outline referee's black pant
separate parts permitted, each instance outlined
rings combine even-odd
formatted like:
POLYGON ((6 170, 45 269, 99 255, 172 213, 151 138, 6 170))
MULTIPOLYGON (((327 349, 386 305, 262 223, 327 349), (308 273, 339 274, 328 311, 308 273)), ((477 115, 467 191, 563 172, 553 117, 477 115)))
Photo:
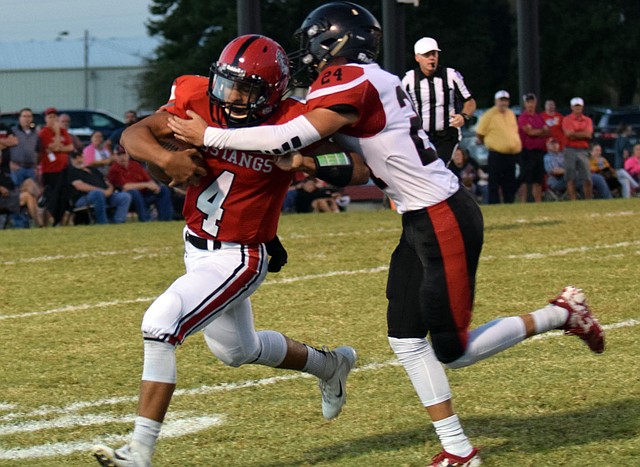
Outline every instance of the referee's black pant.
POLYGON ((438 155, 442 159, 446 165, 448 165, 459 143, 459 133, 457 129, 453 127, 451 127, 442 131, 428 133, 429 139, 435 147, 438 155))

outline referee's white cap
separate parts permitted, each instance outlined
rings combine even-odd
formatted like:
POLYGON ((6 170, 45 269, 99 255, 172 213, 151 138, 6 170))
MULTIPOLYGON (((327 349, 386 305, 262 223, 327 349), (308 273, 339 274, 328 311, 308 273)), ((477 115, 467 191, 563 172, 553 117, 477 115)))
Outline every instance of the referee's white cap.
POLYGON ((431 51, 441 51, 438 46, 438 44, 436 40, 430 37, 423 37, 416 42, 414 46, 414 50, 415 54, 421 54, 419 55, 425 54, 431 51))

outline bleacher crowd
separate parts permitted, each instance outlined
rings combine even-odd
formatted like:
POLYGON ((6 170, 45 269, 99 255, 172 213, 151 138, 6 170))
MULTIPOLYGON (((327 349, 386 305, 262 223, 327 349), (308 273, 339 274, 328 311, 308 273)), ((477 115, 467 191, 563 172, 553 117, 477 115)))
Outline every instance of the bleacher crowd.
MULTIPOLYGON (((123 129, 116 130, 108 136, 96 130, 86 144, 68 131, 70 118, 52 107, 45 109, 45 124, 40 128, 34 126, 32 109, 24 108, 19 112, 19 122, 11 128, 0 127, 0 150, 2 154, 0 173, 0 228, 19 228, 58 226, 93 223, 100 224, 125 222, 129 218, 142 222, 153 220, 166 221, 180 218, 184 192, 178 188, 171 188, 155 181, 145 167, 130 157, 119 143, 123 129)), ((138 120, 135 111, 128 111, 124 117, 128 125, 138 120)))

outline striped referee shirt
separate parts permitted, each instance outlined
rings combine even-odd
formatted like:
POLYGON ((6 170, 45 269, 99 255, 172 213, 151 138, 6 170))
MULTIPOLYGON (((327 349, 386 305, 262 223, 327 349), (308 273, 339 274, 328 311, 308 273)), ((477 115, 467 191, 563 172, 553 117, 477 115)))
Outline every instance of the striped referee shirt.
POLYGON ((427 133, 432 135, 436 132, 440 132, 449 128, 449 116, 456 113, 456 108, 461 108, 462 104, 473 97, 465 84, 463 76, 456 69, 438 66, 431 77, 427 77, 418 67, 414 69, 407 71, 402 80, 403 87, 411 98, 423 122, 423 127, 427 133))

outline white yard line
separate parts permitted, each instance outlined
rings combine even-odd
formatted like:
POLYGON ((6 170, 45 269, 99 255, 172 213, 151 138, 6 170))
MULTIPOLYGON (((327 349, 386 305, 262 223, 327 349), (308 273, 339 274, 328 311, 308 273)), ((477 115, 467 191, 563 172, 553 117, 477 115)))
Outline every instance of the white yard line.
MULTIPOLYGON (((7 422, 0 425, 0 436, 54 429, 80 427, 108 423, 131 423, 136 415, 117 416, 101 414, 77 414, 78 411, 108 405, 134 402, 138 396, 124 396, 116 398, 79 402, 60 407, 43 406, 27 412, 11 412, 0 417, 0 422, 7 422), (58 418, 51 419, 50 415, 61 414, 58 418), (35 416, 43 418, 34 420, 35 416)), ((113 445, 126 442, 128 435, 124 435, 86 441, 50 443, 21 448, 0 449, 0 459, 15 460, 67 455, 81 451, 89 452, 94 444, 104 443, 113 445)), ((163 426, 162 438, 177 437, 203 430, 223 423, 223 415, 193 416, 184 412, 174 412, 163 426)), ((296 373, 257 380, 250 380, 211 386, 206 385, 195 388, 177 390, 173 397, 198 396, 219 392, 223 392, 276 384, 281 382, 313 377, 304 373, 296 373)), ((373 363, 356 368, 353 373, 373 371, 400 365, 395 358, 385 362, 373 363)), ((602 326, 607 330, 636 326, 640 324, 640 320, 633 319, 602 326)), ((551 332, 531 338, 527 342, 562 336, 562 332, 551 332)), ((17 408, 15 404, 0 403, 0 410, 11 410, 17 408)))

